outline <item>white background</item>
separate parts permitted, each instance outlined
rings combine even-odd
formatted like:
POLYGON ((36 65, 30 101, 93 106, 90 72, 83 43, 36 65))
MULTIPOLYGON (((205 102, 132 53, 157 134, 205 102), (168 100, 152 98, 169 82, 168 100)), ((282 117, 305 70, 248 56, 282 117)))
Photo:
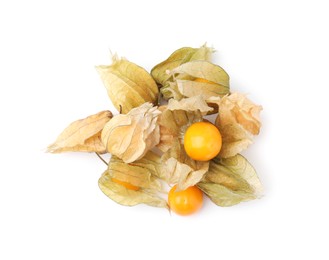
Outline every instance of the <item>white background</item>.
POLYGON ((328 29, 329 19, 326 1, 173 1, 13 1, 0 2, 0 117, 1 121, 0 178, 0 259, 277 259, 329 259, 328 236, 329 231, 328 196, 329 171, 327 165, 328 143, 328 70, 329 50, 328 29), (171 216, 166 210, 144 206, 124 207, 114 203, 99 190, 97 180, 106 167, 92 154, 69 153, 57 155, 44 153, 45 149, 70 122, 112 107, 94 67, 100 64, 109 64, 110 49, 149 70, 176 49, 185 46, 198 47, 205 42, 217 49, 214 60, 231 75, 231 89, 249 93, 249 98, 265 107, 262 114, 263 130, 245 155, 256 168, 265 188, 265 195, 262 199, 227 208, 219 208, 207 200, 200 213, 190 217, 171 216))

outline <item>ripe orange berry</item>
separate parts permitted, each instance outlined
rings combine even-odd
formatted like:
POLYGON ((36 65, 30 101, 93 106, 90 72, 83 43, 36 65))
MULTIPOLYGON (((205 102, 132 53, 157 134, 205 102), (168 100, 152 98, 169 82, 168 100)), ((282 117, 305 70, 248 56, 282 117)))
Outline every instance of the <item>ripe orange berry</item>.
POLYGON ((202 78, 195 78, 194 80, 195 82, 206 83, 214 84, 214 82, 212 82, 206 79, 202 78))
POLYGON ((127 182, 122 181, 114 178, 112 178, 112 181, 125 187, 130 190, 132 190, 136 191, 140 189, 140 188, 127 182))
POLYGON ((207 122, 198 122, 191 125, 186 131, 184 137, 184 147, 186 152, 192 159, 200 161, 207 161, 212 159, 219 154, 222 144, 222 138, 220 133, 216 126, 211 123, 207 122))
POLYGON ((170 189, 168 196, 168 202, 171 209, 172 210, 176 213, 180 215, 188 215, 192 214, 196 212, 202 207, 203 203, 203 194, 201 190, 197 187, 196 186, 192 186, 186 189, 187 190, 178 191, 176 192, 177 185, 176 185, 170 189))

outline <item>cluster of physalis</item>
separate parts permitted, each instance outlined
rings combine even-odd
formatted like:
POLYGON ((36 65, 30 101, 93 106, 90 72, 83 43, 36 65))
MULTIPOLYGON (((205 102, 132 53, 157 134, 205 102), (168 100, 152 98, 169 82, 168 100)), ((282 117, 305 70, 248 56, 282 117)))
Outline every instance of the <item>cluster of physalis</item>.
POLYGON ((262 186, 253 167, 240 153, 252 143, 254 136, 259 134, 261 125, 259 115, 262 108, 252 102, 243 94, 230 91, 229 76, 222 68, 210 61, 213 50, 205 45, 199 48, 186 47, 177 50, 164 61, 155 66, 149 73, 141 67, 125 59, 120 59, 116 56, 112 57, 112 64, 108 66, 96 66, 114 107, 120 112, 113 116, 110 111, 103 111, 72 123, 62 132, 54 143, 47 148, 49 152, 57 153, 69 151, 92 152, 99 154, 110 153, 111 157, 107 163, 107 168, 99 179, 99 188, 112 200, 122 205, 131 206, 143 203, 151 206, 168 208, 180 215, 189 215, 201 209, 204 194, 218 206, 230 206, 259 197, 262 192, 262 186))

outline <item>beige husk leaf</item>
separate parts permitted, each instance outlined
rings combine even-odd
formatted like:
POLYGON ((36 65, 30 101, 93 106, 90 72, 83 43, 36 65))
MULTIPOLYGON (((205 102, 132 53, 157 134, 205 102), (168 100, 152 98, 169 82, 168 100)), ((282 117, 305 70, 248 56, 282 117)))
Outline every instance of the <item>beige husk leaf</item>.
POLYGON ((199 110, 203 116, 212 111, 214 109, 210 107, 209 107, 204 99, 201 95, 197 95, 199 96, 193 96, 189 98, 185 98, 180 100, 170 99, 168 102, 167 109, 172 111, 176 110, 193 111, 197 111, 199 110))
POLYGON ((183 137, 186 130, 193 123, 202 121, 203 119, 202 115, 204 115, 208 112, 212 110, 212 108, 208 107, 206 103, 201 96, 195 96, 197 97, 188 98, 178 101, 171 99, 166 107, 159 107, 162 113, 159 117, 158 123, 160 127, 160 142, 157 146, 161 151, 165 152, 172 147, 173 144, 178 140, 183 144, 183 137))
POLYGON ((58 137, 54 143, 47 147, 47 152, 56 153, 67 152, 71 151, 76 152, 90 152, 105 153, 105 147, 101 141, 101 132, 106 123, 109 122, 112 117, 112 113, 109 111, 102 111, 98 113, 90 116, 86 118, 75 121, 68 126, 64 130, 58 137))
POLYGON ((193 185, 197 184, 208 170, 209 166, 209 162, 196 161, 189 157, 186 153, 182 144, 177 140, 173 145, 167 152, 163 154, 162 158, 161 158, 164 165, 163 168, 165 179, 168 184, 177 184, 177 191, 184 190, 193 185))
POLYGON ((239 153, 248 147, 253 141, 253 136, 259 134, 261 125, 260 118, 260 112, 263 107, 256 105, 243 94, 239 93, 233 93, 224 97, 220 100, 218 109, 219 111, 215 124, 219 129, 223 137, 223 144, 219 156, 225 158, 233 156, 239 153))
POLYGON ((247 149, 248 146, 253 143, 253 138, 251 134, 247 131, 245 131, 241 125, 234 123, 233 124, 229 124, 219 127, 218 127, 222 136, 222 146, 221 150, 219 154, 220 157, 226 158, 234 156, 244 150, 247 149))
POLYGON ((145 103, 140 106, 133 109, 126 115, 122 114, 114 116, 111 121, 106 124, 101 134, 102 141, 108 152, 118 157, 128 164, 143 157, 146 153, 148 151, 158 144, 160 140, 160 129, 157 123, 158 117, 161 112, 150 103, 145 103))
POLYGON ((104 65, 98 66, 96 68, 107 90, 108 95, 116 109, 124 114, 128 113, 131 109, 139 106, 146 102, 150 102, 154 104, 158 101, 158 97, 159 91, 156 83, 148 72, 141 67, 125 59, 119 59, 115 54, 112 58, 112 64, 108 66, 104 65))
POLYGON ((141 159, 130 164, 125 163, 113 155, 109 163, 108 169, 104 172, 99 180, 99 186, 103 193, 116 202, 122 205, 128 206, 132 206, 143 203, 151 206, 168 208, 167 202, 158 194, 163 191, 162 190, 161 184, 157 176, 161 174, 160 157, 154 153, 149 152, 141 159), (112 178, 125 182, 126 182, 139 188, 138 190, 131 190, 116 182, 113 182, 112 178))
POLYGON ((263 189, 256 172, 249 162, 242 156, 238 154, 231 158, 213 159, 210 163, 209 170, 205 175, 202 181, 198 183, 198 187, 218 206, 232 206, 241 202, 251 200, 258 198, 262 195, 263 189))
POLYGON ((170 55, 169 58, 155 66, 151 71, 152 76, 158 84, 166 85, 171 76, 166 72, 172 70, 180 65, 193 60, 210 60, 211 55, 214 50, 204 45, 199 48, 184 47, 177 50, 170 55))

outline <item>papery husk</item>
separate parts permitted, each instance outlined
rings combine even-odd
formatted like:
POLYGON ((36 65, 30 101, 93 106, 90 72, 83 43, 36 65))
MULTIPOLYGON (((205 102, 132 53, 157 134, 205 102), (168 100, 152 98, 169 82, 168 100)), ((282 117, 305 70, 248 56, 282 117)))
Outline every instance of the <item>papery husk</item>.
POLYGON ((228 158, 236 155, 242 151, 248 148, 253 142, 253 136, 240 125, 236 123, 232 123, 234 124, 229 124, 222 126, 218 126, 220 132, 222 136, 222 147, 218 156, 224 158, 228 158))
POLYGON ((162 112, 159 118, 158 123, 160 127, 160 141, 157 146, 161 151, 165 152, 172 147, 175 142, 183 143, 183 139, 186 129, 192 124, 203 120, 203 115, 212 109, 206 105, 202 98, 198 97, 194 97, 189 99, 183 99, 179 101, 169 100, 168 106, 161 108, 162 112))
POLYGON ((171 77, 167 72, 170 71, 184 63, 194 60, 210 60, 213 49, 204 45, 199 48, 184 47, 179 49, 174 52, 164 61, 158 64, 151 70, 151 74, 157 83, 163 86, 168 82, 171 77))
POLYGON ((198 186, 216 205, 225 207, 228 206, 232 206, 244 201, 252 200, 260 197, 263 192, 263 188, 255 170, 247 160, 243 156, 239 154, 226 159, 222 158, 222 159, 217 158, 210 161, 209 171, 204 176, 203 180, 197 184, 198 186))
POLYGON ((159 192, 162 188, 160 180, 159 182, 159 177, 162 173, 161 174, 162 169, 159 164, 160 158, 161 157, 150 151, 144 156, 144 157, 132 163, 126 163, 122 160, 117 157, 112 155, 108 167, 109 174, 114 178, 121 181, 126 182, 132 185, 140 188, 158 190, 159 192))
POLYGON ((254 135, 258 135, 260 131, 261 126, 260 117, 260 113, 262 109, 262 106, 254 104, 251 100, 247 98, 245 94, 240 93, 236 92, 222 98, 219 105, 220 114, 216 120, 217 125, 225 125, 229 124, 236 123, 240 124, 244 129, 254 135))
POLYGON ((177 110, 192 111, 200 111, 203 116, 207 114, 213 110, 213 108, 209 107, 203 97, 199 95, 200 96, 193 96, 189 98, 185 98, 180 100, 180 101, 174 99, 170 99, 168 102, 167 109, 173 111, 177 110))
POLYGON ((145 103, 140 106, 131 110, 128 114, 124 115, 122 114, 114 116, 110 122, 105 125, 101 135, 102 141, 108 152, 118 157, 128 164, 141 158, 151 149, 159 143, 160 139, 160 129, 157 123, 158 117, 161 112, 150 103, 145 103))
POLYGON ((219 113, 216 119, 215 124, 219 129, 223 137, 223 144, 219 156, 225 158, 233 156, 247 148, 253 141, 253 136, 259 134, 261 125, 260 118, 260 112, 263 107, 256 105, 243 94, 239 93, 232 93, 232 94, 224 97, 220 100, 218 109, 219 113))
POLYGON ((47 151, 52 153, 71 152, 92 152, 103 153, 106 151, 105 147, 101 141, 101 132, 106 123, 111 119, 113 115, 110 111, 106 110, 87 117, 86 118, 75 121, 68 126, 63 131, 58 137, 54 143, 47 147, 47 151))
POLYGON ((139 106, 146 102, 157 103, 159 91, 156 83, 148 72, 141 67, 125 59, 119 59, 115 54, 112 58, 113 61, 111 65, 101 65, 96 67, 97 70, 107 90, 108 95, 117 110, 124 114, 128 113, 131 109, 139 106))
POLYGON ((174 99, 176 100, 180 100, 185 97, 184 96, 179 90, 176 81, 172 82, 168 81, 160 90, 162 97, 166 100, 174 99))
POLYGON ((133 163, 129 164, 125 163, 120 159, 114 156, 111 159, 109 163, 108 169, 104 172, 99 180, 99 186, 103 193, 114 201, 122 205, 128 206, 132 206, 140 204, 146 204, 151 206, 168 208, 167 202, 159 194, 163 191, 160 180, 156 177, 162 173, 159 165, 160 157, 154 153, 150 152, 146 154, 144 158, 133 163), (125 186, 113 181, 113 178, 130 184, 138 188, 134 190, 126 188, 125 186))
POLYGON ((191 124, 198 122, 203 121, 203 115, 212 110, 200 96, 184 99, 178 101, 174 100, 170 100, 167 106, 159 108, 162 112, 157 123, 160 125, 160 142, 157 147, 164 152, 161 159, 164 166, 164 172, 162 177, 170 184, 177 184, 177 190, 183 190, 199 182, 208 169, 209 163, 196 161, 190 158, 186 153, 183 146, 183 141, 186 130, 191 124))
POLYGON ((220 97, 224 96, 229 93, 229 88, 223 86, 218 84, 200 82, 192 80, 176 80, 177 88, 180 94, 185 97, 191 97, 201 95, 205 100, 211 97, 220 97))
POLYGON ((176 141, 170 149, 165 153, 163 155, 161 159, 164 165, 163 168, 165 179, 168 184, 177 184, 177 191, 186 189, 191 186, 193 186, 199 182, 208 170, 209 166, 209 162, 199 161, 194 160, 187 155, 183 146, 179 141, 176 141))
POLYGON ((212 108, 213 110, 208 113, 209 114, 217 114, 218 112, 219 105, 221 98, 222 97, 216 96, 212 96, 206 99, 205 100, 208 106, 212 108))
POLYGON ((163 88, 161 88, 161 92, 166 99, 173 98, 178 100, 184 97, 191 97, 201 95, 205 99, 212 97, 220 97, 224 96, 230 92, 229 81, 229 77, 223 68, 210 62, 206 61, 195 60, 183 64, 170 71, 172 78, 171 82, 165 84, 163 88))
POLYGON ((229 76, 223 68, 219 66, 208 61, 194 60, 183 64, 176 68, 170 71, 170 75, 176 75, 175 77, 182 78, 180 77, 189 76, 195 79, 201 79, 203 80, 196 83, 212 84, 211 83, 217 84, 229 90, 229 76))
POLYGON ((148 151, 144 157, 138 160, 131 163, 130 164, 130 165, 137 166, 147 169, 152 175, 158 178, 163 180, 164 179, 163 170, 163 166, 162 162, 161 157, 158 153, 152 151, 148 151))

